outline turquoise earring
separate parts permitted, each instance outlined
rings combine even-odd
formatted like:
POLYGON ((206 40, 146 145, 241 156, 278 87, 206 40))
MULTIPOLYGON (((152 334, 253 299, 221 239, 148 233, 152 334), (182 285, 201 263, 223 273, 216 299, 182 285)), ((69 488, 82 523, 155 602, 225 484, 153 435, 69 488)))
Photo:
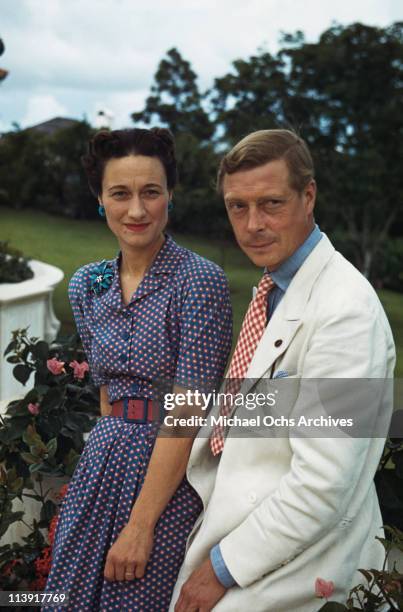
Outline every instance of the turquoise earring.
POLYGON ((104 206, 100 204, 98 208, 98 212, 99 216, 100 216, 104 218, 106 215, 104 206))
POLYGON ((170 212, 174 209, 174 205, 171 199, 168 203, 168 212, 170 212))

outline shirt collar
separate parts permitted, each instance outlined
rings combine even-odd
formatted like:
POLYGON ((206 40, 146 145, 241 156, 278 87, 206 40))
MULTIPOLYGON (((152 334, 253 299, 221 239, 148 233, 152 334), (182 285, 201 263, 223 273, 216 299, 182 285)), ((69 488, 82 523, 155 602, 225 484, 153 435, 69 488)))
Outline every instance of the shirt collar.
POLYGON ((269 272, 276 286, 285 292, 297 272, 307 257, 322 238, 322 233, 316 223, 314 228, 310 234, 298 249, 273 272, 269 272))

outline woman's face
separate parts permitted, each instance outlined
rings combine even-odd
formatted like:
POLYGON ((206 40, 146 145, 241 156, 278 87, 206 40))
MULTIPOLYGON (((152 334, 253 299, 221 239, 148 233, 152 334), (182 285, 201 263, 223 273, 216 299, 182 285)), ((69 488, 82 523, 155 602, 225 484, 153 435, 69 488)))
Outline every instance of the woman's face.
POLYGON ((105 208, 106 217, 109 227, 118 239, 121 249, 139 250, 152 249, 163 237, 163 231, 167 223, 168 216, 167 207, 171 194, 168 190, 165 169, 158 158, 139 155, 128 156, 109 160, 105 165, 102 186, 102 194, 99 200, 105 208))

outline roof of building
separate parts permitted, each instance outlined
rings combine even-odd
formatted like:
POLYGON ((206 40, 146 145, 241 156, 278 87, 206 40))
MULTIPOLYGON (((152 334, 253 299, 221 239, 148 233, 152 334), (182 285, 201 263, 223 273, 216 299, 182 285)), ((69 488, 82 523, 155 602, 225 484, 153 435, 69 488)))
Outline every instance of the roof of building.
POLYGON ((73 119, 61 117, 56 117, 47 121, 31 126, 26 129, 34 130, 43 133, 48 134, 52 134, 62 129, 68 128, 79 123, 76 119, 73 119))

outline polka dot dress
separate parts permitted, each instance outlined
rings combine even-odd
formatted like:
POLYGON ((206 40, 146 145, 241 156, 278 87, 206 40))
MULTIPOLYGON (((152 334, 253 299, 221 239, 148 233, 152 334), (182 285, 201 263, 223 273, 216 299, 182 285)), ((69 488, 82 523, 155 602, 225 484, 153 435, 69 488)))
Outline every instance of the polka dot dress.
MULTIPOLYGON (((110 402, 126 397, 152 397, 152 381, 160 377, 169 378, 180 384, 192 381, 215 384, 223 374, 231 344, 232 322, 227 280, 219 267, 179 246, 169 236, 127 307, 122 303, 118 270, 120 258, 108 262, 114 274, 111 286, 98 296, 93 292, 90 276, 98 264, 90 264, 77 271, 70 282, 69 293, 78 329, 83 342, 93 379, 97 385, 107 385, 110 402)), ((187 537, 201 509, 200 499, 185 478, 158 521, 155 531, 154 545, 145 576, 141 579, 111 582, 104 580, 103 574, 107 553, 127 522, 133 505, 141 489, 157 433, 157 425, 153 423, 133 424, 118 417, 106 416, 101 418, 91 432, 71 481, 62 506, 54 544, 52 566, 45 591, 69 592, 69 606, 59 610, 84 611, 128 611, 163 612, 168 609, 173 588, 183 559, 187 537)))

